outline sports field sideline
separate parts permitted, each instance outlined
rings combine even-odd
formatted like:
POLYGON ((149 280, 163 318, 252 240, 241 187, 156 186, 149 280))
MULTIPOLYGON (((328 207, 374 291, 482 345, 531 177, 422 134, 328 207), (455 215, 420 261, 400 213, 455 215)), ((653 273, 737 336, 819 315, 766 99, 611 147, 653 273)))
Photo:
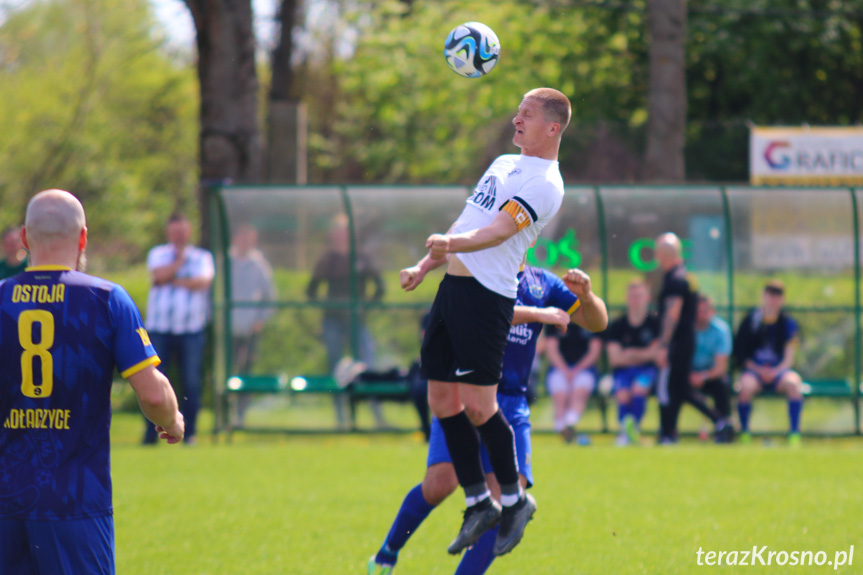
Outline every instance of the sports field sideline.
MULTIPOLYGON (((537 435, 533 454, 539 510, 518 549, 494 563, 489 573, 577 575, 728 573, 863 573, 863 449, 863 439, 806 440, 797 451, 776 440, 768 444, 717 446, 690 440, 676 447, 614 448, 611 436, 596 437, 591 448, 564 446, 555 435, 537 435), (769 551, 824 551, 830 561, 854 544, 856 551, 851 567, 814 566, 698 567, 696 551, 742 551, 767 545, 769 551)), ((139 447, 135 442, 141 421, 136 415, 115 415, 113 456, 118 572, 125 574, 267 574, 349 575, 365 573, 365 561, 379 546, 406 491, 421 480, 425 462, 425 444, 413 435, 240 436, 232 446, 204 439, 198 447, 139 447)), ((457 493, 434 512, 401 553, 397 574, 452 574, 458 562, 444 551, 460 524, 463 499, 457 493)))

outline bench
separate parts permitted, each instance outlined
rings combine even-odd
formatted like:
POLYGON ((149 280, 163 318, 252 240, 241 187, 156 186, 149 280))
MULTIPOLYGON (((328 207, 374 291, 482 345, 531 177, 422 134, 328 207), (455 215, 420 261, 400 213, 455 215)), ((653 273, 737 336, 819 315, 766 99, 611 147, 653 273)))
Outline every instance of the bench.
POLYGON ((238 413, 238 397, 244 394, 314 394, 343 395, 348 398, 350 411, 350 431, 357 431, 356 418, 357 407, 360 402, 372 399, 403 402, 411 399, 409 381, 365 381, 358 379, 345 386, 340 386, 331 375, 303 375, 289 378, 287 374, 267 375, 246 375, 240 374, 228 378, 225 389, 229 404, 227 429, 229 441, 233 431, 240 429, 238 413))

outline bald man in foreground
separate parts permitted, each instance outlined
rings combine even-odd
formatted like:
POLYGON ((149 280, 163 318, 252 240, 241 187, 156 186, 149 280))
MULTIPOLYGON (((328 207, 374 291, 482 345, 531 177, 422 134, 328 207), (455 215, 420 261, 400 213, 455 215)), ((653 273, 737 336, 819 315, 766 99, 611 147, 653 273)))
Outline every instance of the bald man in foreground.
POLYGON ((717 440, 721 442, 728 441, 733 430, 728 421, 717 411, 709 407, 704 400, 691 385, 690 376, 696 338, 695 329, 697 305, 696 289, 683 263, 681 241, 674 233, 664 233, 656 239, 656 256, 659 266, 665 273, 658 304, 660 323, 659 350, 656 363, 660 370, 657 383, 657 395, 660 405, 660 444, 672 444, 677 442, 677 423, 680 409, 684 401, 688 402, 711 419, 715 427, 717 440))
POLYGON ((109 457, 110 395, 115 366, 130 383, 146 416, 154 423, 161 438, 172 444, 183 440, 185 424, 170 383, 156 368, 160 361, 143 326, 138 310, 125 290, 118 285, 77 271, 83 267, 87 236, 84 208, 74 196, 62 190, 46 190, 33 197, 28 205, 22 239, 30 255, 31 266, 21 273, 0 283, 0 419, 4 422, 0 430, 0 573, 5 575, 32 574, 115 574, 112 494, 109 457))

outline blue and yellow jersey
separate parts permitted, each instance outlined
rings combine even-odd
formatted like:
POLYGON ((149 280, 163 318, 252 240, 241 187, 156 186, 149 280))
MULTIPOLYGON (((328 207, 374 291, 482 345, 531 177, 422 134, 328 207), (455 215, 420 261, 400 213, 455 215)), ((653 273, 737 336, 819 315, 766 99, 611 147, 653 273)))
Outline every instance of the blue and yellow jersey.
POLYGON ((109 464, 110 395, 115 366, 125 378, 160 362, 133 302, 125 290, 113 283, 59 266, 29 267, 25 272, 0 282, 0 465, 0 517, 42 520, 91 518, 112 514, 112 491, 109 464))
MULTIPOLYGON (((542 324, 537 322, 512 326, 508 335, 502 369, 502 376, 497 392, 506 395, 523 395, 527 390, 527 385, 535 354, 537 341, 542 329, 542 324)), ((518 291, 515 305, 538 307, 556 307, 565 311, 571 315, 581 305, 577 298, 566 286, 562 279, 549 271, 527 266, 519 275, 518 291)))

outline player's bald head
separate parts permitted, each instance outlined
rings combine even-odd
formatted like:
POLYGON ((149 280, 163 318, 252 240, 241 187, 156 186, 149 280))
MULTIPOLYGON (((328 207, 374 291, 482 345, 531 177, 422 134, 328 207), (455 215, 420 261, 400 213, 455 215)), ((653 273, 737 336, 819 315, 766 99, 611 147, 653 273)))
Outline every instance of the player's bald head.
POLYGON ((676 234, 669 232, 664 233, 657 237, 656 242, 656 254, 657 260, 662 268, 667 270, 682 261, 682 245, 680 240, 676 234))
POLYGON ((50 189, 38 193, 30 201, 27 207, 25 225, 28 242, 36 245, 61 241, 77 242, 80 235, 86 224, 84 209, 79 200, 67 191, 56 189, 50 189))

